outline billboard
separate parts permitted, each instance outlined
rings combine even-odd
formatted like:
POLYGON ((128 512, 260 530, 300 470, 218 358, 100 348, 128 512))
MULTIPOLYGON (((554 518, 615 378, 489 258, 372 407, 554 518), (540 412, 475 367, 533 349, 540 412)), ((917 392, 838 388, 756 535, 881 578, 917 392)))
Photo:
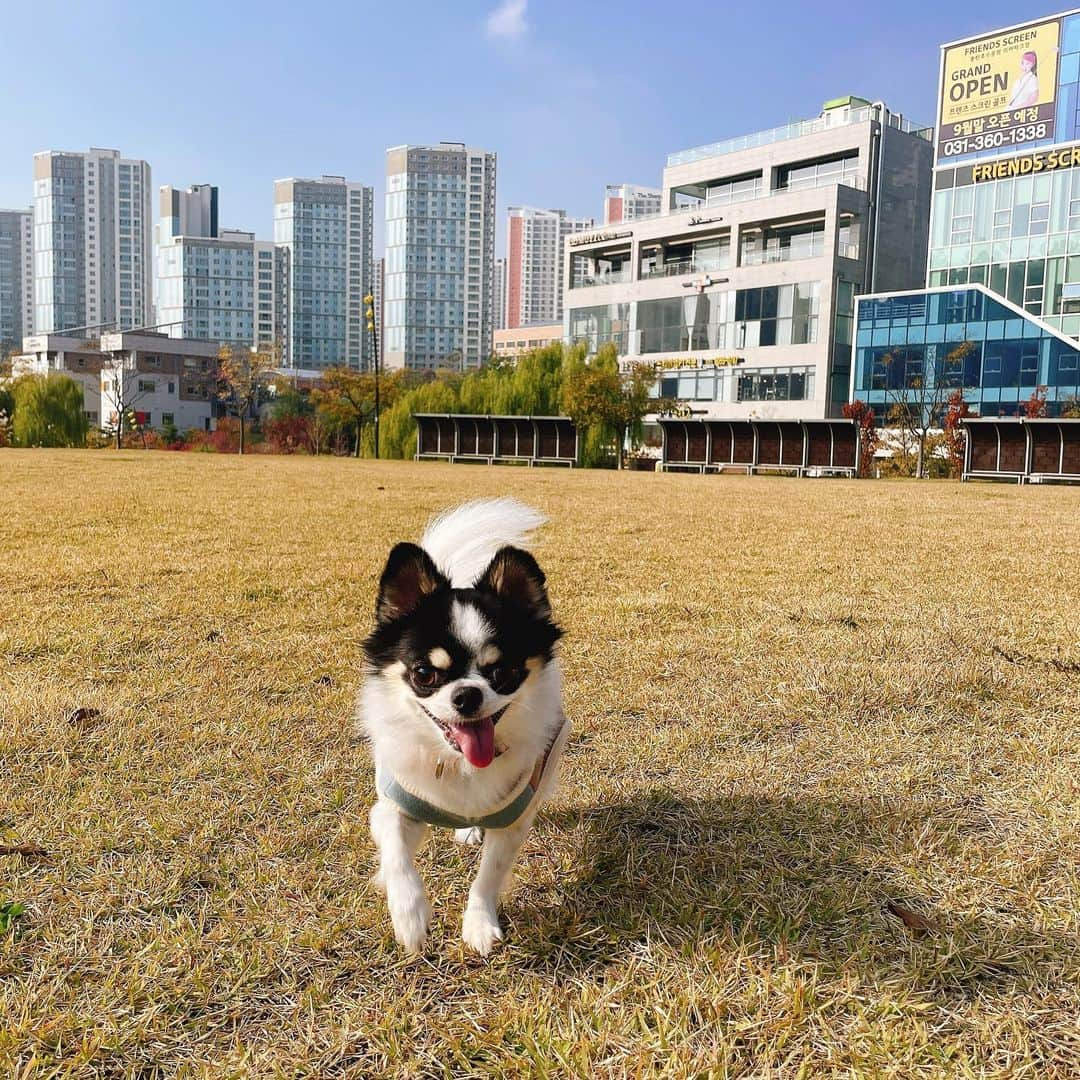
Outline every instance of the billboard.
POLYGON ((946 159, 988 150, 1006 150, 1054 138, 1061 19, 1053 18, 972 39, 943 49, 938 118, 938 160, 946 159))

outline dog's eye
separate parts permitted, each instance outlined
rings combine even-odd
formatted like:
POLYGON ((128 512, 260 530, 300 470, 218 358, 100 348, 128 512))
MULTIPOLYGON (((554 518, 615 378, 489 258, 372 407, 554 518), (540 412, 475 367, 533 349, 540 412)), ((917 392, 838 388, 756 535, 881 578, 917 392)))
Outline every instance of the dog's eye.
POLYGON ((432 666, 424 664, 418 664, 413 669, 413 677, 415 682, 419 685, 426 688, 432 687, 437 683, 439 676, 439 670, 432 666))
POLYGON ((488 672, 488 680, 492 687, 498 691, 500 691, 513 683, 518 673, 513 667, 500 665, 496 665, 488 672))

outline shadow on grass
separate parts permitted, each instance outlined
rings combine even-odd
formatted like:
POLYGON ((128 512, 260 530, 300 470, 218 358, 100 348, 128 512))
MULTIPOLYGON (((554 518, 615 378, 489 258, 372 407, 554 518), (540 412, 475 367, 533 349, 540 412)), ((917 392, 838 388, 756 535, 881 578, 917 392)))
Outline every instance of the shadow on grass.
POLYGON ((824 972, 855 974, 868 983, 899 982, 909 989, 958 996, 1005 993, 1056 981, 1080 944, 1025 926, 1022 913, 995 909, 989 897, 976 913, 958 912, 924 894, 917 884, 924 859, 961 861, 964 850, 985 840, 994 824, 976 802, 921 802, 782 800, 733 797, 688 800, 657 790, 633 801, 541 815, 537 830, 566 861, 549 888, 515 893, 506 906, 525 966, 560 976, 598 975, 606 967, 659 947, 698 963, 723 962, 735 949, 783 963, 789 960, 814 963, 824 972))

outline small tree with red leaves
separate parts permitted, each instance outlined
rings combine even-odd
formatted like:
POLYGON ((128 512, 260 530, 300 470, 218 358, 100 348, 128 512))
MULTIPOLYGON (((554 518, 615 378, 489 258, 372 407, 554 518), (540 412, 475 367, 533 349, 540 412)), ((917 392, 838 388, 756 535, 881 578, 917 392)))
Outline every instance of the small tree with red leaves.
POLYGON ((860 462, 859 475, 865 477, 870 476, 875 452, 880 444, 880 439, 873 410, 862 400, 855 400, 842 405, 842 416, 856 422, 858 430, 860 447, 860 462))
POLYGON ((965 437, 963 421, 973 415, 961 389, 952 392, 947 400, 943 417, 944 443, 949 463, 950 475, 959 476, 963 470, 965 447, 965 437))
POLYGON ((1023 414, 1025 418, 1030 419, 1043 418, 1047 416, 1047 403, 1048 387, 1040 385, 1036 387, 1030 398, 1023 405, 1023 414))

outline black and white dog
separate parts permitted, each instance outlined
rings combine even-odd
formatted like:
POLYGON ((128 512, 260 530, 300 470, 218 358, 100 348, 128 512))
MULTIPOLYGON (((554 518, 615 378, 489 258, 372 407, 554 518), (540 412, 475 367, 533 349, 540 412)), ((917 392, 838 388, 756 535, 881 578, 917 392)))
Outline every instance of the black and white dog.
POLYGON ((375 628, 365 642, 366 676, 360 699, 360 718, 373 750, 378 798, 370 814, 371 830, 381 861, 373 882, 385 892, 397 942, 412 952, 423 950, 431 909, 413 858, 432 825, 453 828, 458 842, 483 844, 478 873, 471 887, 463 919, 462 938, 474 951, 487 956, 503 936, 497 914, 498 897, 541 802, 551 794, 569 728, 561 707, 561 673, 554 651, 561 632, 552 617, 543 573, 532 555, 520 547, 544 519, 535 511, 509 498, 466 503, 431 522, 419 545, 399 542, 392 550, 379 584, 375 628))

